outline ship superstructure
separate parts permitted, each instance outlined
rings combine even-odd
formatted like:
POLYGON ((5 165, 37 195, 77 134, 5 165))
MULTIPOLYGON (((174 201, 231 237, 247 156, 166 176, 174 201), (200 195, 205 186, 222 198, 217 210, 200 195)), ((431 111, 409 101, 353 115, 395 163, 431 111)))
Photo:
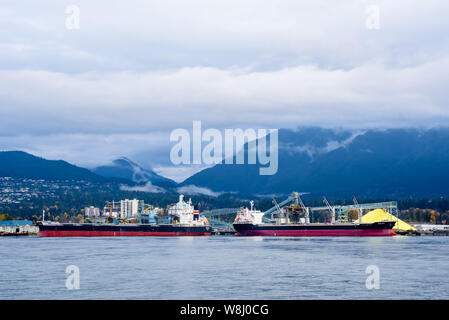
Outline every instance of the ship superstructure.
POLYGON ((260 224, 264 221, 262 219, 264 215, 264 213, 259 210, 255 210, 254 207, 254 201, 250 201, 250 209, 246 208, 240 208, 240 209, 237 213, 236 220, 235 218, 235 223, 249 223, 260 224))
POLYGON ((199 210, 195 210, 190 198, 188 202, 184 202, 184 195, 179 195, 179 201, 168 209, 168 215, 171 220, 175 223, 182 225, 193 225, 197 226, 206 225, 207 221, 204 217, 200 217, 199 210))

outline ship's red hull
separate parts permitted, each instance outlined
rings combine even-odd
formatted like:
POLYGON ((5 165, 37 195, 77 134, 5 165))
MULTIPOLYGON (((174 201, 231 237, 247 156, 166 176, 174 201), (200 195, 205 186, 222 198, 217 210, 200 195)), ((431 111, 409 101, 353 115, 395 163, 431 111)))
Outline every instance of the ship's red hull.
POLYGON ((248 230, 236 233, 236 235, 241 236, 289 236, 296 237, 300 236, 304 237, 321 236, 329 236, 333 237, 338 236, 367 236, 371 237, 376 236, 393 236, 397 234, 392 230, 248 230))
POLYGON ((41 237, 105 237, 128 236, 210 236, 212 233, 194 232, 144 232, 122 231, 117 232, 113 231, 39 231, 38 236, 41 237))
POLYGON ((39 231, 38 235, 41 237, 100 237, 137 236, 207 236, 211 235, 212 231, 210 226, 194 226, 167 224, 64 224, 52 223, 48 224, 42 223, 38 223, 39 231))
POLYGON ((368 224, 352 224, 348 223, 344 224, 289 224, 284 225, 266 224, 235 223, 234 226, 238 236, 274 236, 278 237, 282 236, 299 237, 305 237, 328 236, 332 237, 343 236, 365 236, 372 237, 381 236, 383 237, 396 235, 392 229, 396 221, 382 221, 368 224))

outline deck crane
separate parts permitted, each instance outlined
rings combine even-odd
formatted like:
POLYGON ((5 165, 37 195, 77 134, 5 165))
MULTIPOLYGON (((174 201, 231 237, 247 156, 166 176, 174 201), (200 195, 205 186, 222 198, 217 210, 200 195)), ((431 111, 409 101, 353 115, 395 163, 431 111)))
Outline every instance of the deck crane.
POLYGON ((357 205, 358 216, 358 220, 360 225, 362 222, 363 210, 359 204, 355 196, 353 196, 353 201, 355 205, 356 207, 357 205))
POLYGON ((330 204, 326 198, 324 197, 323 196, 323 201, 327 207, 329 211, 331 214, 331 223, 334 224, 335 224, 336 210, 336 208, 330 205, 330 204))
MULTIPOLYGON (((273 203, 277 209, 279 220, 279 222, 282 214, 282 212, 281 208, 275 199, 273 197, 272 203, 273 201, 273 203)), ((273 214, 272 216, 272 221, 273 219, 273 214)))
POLYGON ((307 224, 310 223, 310 215, 309 208, 305 207, 304 203, 303 202, 298 193, 297 196, 299 203, 301 207, 304 211, 305 215, 305 221, 307 224))

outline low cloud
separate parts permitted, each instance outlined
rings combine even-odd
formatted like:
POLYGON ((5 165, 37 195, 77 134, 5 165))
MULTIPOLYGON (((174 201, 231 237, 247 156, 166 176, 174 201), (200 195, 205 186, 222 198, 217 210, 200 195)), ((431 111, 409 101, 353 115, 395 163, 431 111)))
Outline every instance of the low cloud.
POLYGON ((305 153, 311 158, 318 154, 321 154, 331 152, 340 148, 345 148, 353 142, 355 138, 365 133, 365 131, 356 131, 351 134, 351 136, 343 140, 332 140, 328 141, 324 147, 317 146, 309 144, 302 145, 296 146, 289 144, 282 144, 280 148, 287 150, 291 152, 305 153))
MULTIPOLYGON (((295 128, 299 126, 339 127, 357 129, 374 128, 447 126, 449 122, 449 70, 448 39, 449 23, 444 14, 449 8, 448 1, 376 0, 381 12, 379 31, 366 30, 366 3, 358 1, 259 1, 223 1, 215 3, 205 0, 184 1, 174 0, 162 5, 156 1, 112 4, 107 1, 76 1, 81 11, 81 28, 77 31, 65 29, 66 7, 49 0, 23 4, 5 0, 0 9, 0 149, 20 149, 52 159, 64 159, 76 164, 92 167, 122 156, 137 160, 145 166, 169 167, 170 131, 177 128, 191 128, 192 120, 201 120, 205 128, 295 128)), ((338 142, 328 144, 328 150, 339 147, 338 142)))
POLYGON ((153 168, 154 172, 160 175, 171 179, 178 183, 182 182, 191 176, 199 172, 208 168, 212 167, 214 165, 196 165, 192 164, 190 165, 162 166, 153 168))
POLYGON ((342 141, 338 141, 334 140, 328 142, 326 146, 321 150, 320 151, 325 153, 333 151, 343 147, 344 148, 353 142, 354 139, 359 136, 364 134, 366 132, 360 131, 356 131, 358 132, 353 133, 350 137, 342 141))
POLYGON ((186 185, 188 186, 183 186, 176 189, 178 193, 184 194, 195 195, 205 195, 215 197, 217 197, 224 193, 222 192, 215 192, 209 189, 204 187, 200 187, 193 185, 186 185))
POLYGON ((246 70, 210 68, 184 68, 174 71, 137 73, 133 72, 77 74, 73 75, 32 70, 14 71, 0 71, 0 101, 2 105, 2 122, 0 134, 6 136, 25 134, 47 136, 58 134, 143 135, 153 132, 166 132, 178 128, 191 128, 193 120, 202 120, 205 127, 225 128, 230 127, 292 128, 301 125, 341 126, 353 128, 427 126, 446 123, 449 119, 449 99, 445 85, 449 80, 449 57, 412 67, 394 68, 378 63, 372 63, 348 70, 328 70, 313 66, 298 66, 275 71, 257 72, 246 70))
POLYGON ((147 182, 145 185, 141 186, 136 186, 120 185, 120 189, 124 191, 135 191, 139 192, 158 193, 165 193, 166 191, 165 189, 154 185, 150 182, 147 182))

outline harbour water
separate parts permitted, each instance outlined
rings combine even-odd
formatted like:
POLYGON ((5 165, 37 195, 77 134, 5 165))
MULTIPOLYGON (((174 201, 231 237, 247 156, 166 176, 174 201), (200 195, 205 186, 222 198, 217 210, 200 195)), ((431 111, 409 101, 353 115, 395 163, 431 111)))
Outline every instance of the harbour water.
POLYGON ((333 299, 449 299, 449 237, 404 237, 366 238, 349 237, 337 238, 289 238, 212 236, 208 237, 128 237, 106 238, 66 238, 10 237, 0 239, 0 299, 333 299), (77 266, 79 270, 79 289, 69 290, 66 286, 66 268, 71 265, 77 266), (380 289, 367 289, 367 266, 376 266, 379 271, 380 289))

